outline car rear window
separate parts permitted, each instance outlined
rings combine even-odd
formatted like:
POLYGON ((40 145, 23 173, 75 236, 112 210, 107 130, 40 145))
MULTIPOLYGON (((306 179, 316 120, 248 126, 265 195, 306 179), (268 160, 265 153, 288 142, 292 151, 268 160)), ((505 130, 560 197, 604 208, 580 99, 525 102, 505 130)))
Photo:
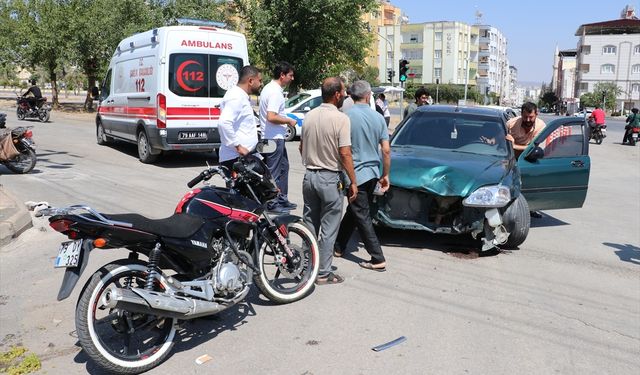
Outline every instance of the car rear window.
POLYGON ((179 96, 188 97, 211 97, 218 98, 223 97, 227 90, 237 84, 239 76, 239 72, 243 65, 242 59, 236 57, 202 54, 187 53, 170 55, 169 64, 169 90, 179 96))
POLYGON ((391 146, 406 146, 425 147, 471 153, 506 156, 507 150, 504 126, 502 120, 496 117, 479 116, 471 114, 418 112, 413 114, 391 140, 391 146))

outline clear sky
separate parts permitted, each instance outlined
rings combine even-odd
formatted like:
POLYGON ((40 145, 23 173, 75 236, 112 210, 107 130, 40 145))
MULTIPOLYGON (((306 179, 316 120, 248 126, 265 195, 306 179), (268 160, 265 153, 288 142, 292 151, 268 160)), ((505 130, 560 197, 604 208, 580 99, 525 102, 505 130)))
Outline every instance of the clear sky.
POLYGON ((623 8, 627 5, 635 6, 636 17, 640 17, 640 1, 636 0, 548 0, 526 1, 512 0, 508 1, 486 0, 391 0, 391 4, 402 9, 409 18, 409 23, 417 23, 437 21, 458 21, 470 24, 476 23, 476 9, 483 14, 482 23, 497 27, 507 39, 508 43, 507 51, 510 64, 518 68, 518 81, 544 82, 549 83, 552 75, 553 57, 556 45, 561 49, 575 49, 578 39, 574 34, 582 24, 618 19, 623 8))

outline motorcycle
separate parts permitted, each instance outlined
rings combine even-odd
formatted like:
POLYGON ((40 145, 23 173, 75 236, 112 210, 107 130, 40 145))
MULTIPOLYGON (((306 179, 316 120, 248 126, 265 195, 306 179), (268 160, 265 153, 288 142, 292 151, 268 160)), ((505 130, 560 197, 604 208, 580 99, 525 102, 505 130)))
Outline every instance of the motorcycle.
POLYGON ((47 99, 44 97, 37 100, 36 106, 32 108, 27 98, 22 96, 17 96, 16 100, 17 102, 17 116, 18 120, 24 120, 28 118, 35 118, 39 119, 43 123, 48 121, 50 117, 51 108, 50 104, 47 103, 47 99))
POLYGON ((4 165, 9 169, 15 173, 24 174, 29 172, 35 167, 36 161, 35 144, 32 138, 33 134, 30 127, 18 127, 10 130, 6 129, 2 121, 0 121, 0 136, 0 163, 4 165))
POLYGON ((593 139, 598 145, 602 143, 604 138, 606 138, 606 125, 596 125, 591 121, 589 121, 590 132, 588 141, 592 140, 593 139))
POLYGON ((216 314, 243 300, 248 293, 253 279, 261 292, 271 301, 281 304, 297 301, 310 293, 319 270, 319 251, 315 237, 299 217, 286 214, 273 217, 266 214, 266 202, 276 197, 278 189, 265 164, 253 155, 241 158, 229 172, 225 167, 209 167, 187 184, 190 189, 203 180, 206 186, 189 191, 178 203, 173 215, 165 219, 154 220, 135 214, 104 214, 82 205, 60 208, 48 208, 38 212, 49 217, 50 226, 72 240, 61 244, 54 266, 67 268, 57 299, 62 300, 68 297, 86 266, 93 249, 127 249, 128 257, 105 265, 92 275, 83 288, 77 303, 75 322, 79 341, 86 354, 104 371, 131 374, 147 371, 164 361, 173 347, 178 322, 216 314), (216 175, 222 177, 227 187, 209 186, 206 182, 216 175), (149 259, 145 262, 139 259, 140 253, 149 259))
POLYGON ((625 128, 625 132, 630 132, 630 134, 624 139, 628 139, 631 146, 635 146, 639 139, 640 135, 640 127, 632 127, 628 129, 625 128))

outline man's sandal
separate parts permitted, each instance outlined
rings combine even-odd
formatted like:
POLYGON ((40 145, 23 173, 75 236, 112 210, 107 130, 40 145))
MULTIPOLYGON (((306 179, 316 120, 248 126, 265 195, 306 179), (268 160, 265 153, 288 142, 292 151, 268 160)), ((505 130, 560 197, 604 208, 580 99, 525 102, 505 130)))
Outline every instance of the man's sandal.
POLYGON ((337 284, 344 282, 344 278, 340 276, 333 273, 329 273, 327 276, 323 277, 318 277, 315 282, 316 285, 320 285, 337 284))
POLYGON ((361 262, 360 261, 359 266, 365 269, 374 271, 378 272, 382 272, 386 271, 386 267, 384 266, 381 267, 377 265, 375 265, 370 262, 361 262))

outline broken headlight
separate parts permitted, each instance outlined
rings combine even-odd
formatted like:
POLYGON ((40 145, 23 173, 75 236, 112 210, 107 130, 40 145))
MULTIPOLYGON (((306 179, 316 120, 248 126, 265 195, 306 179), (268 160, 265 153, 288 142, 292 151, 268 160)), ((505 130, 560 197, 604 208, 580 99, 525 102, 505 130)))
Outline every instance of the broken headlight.
POLYGON ((511 199, 510 191, 508 187, 501 185, 494 185, 490 186, 486 186, 479 188, 463 200, 463 205, 470 207, 503 207, 509 203, 511 199))

